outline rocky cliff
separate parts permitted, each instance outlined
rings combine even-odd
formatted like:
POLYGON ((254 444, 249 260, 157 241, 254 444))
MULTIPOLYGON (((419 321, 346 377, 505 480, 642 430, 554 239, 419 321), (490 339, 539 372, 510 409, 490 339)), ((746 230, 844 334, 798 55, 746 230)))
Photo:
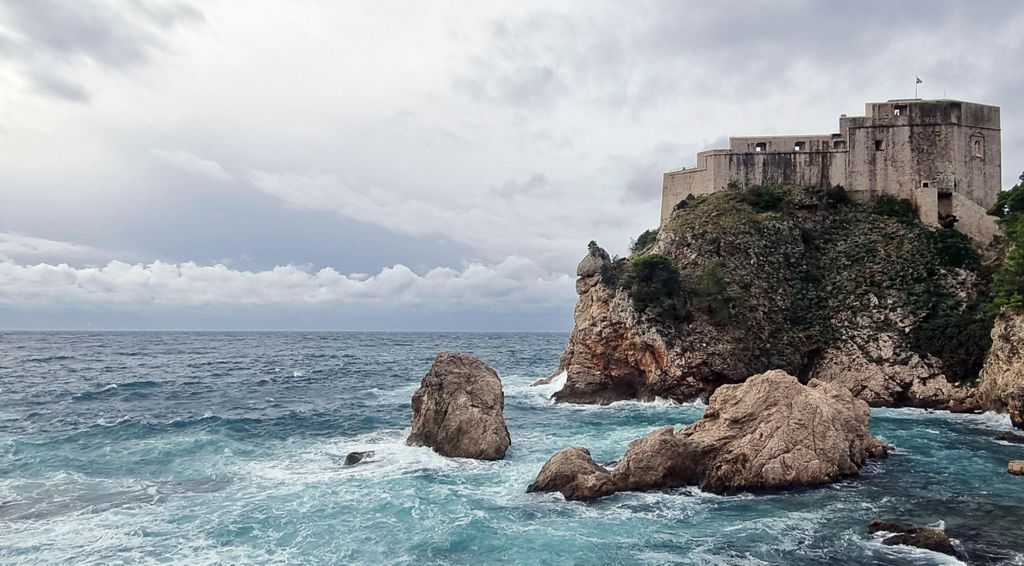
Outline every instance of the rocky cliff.
POLYGON ((773 369, 783 369, 806 382, 813 378, 841 385, 872 406, 908 406, 973 411, 981 406, 975 385, 990 342, 991 317, 981 308, 986 274, 976 250, 955 230, 934 230, 920 224, 908 202, 887 198, 867 203, 851 203, 841 189, 812 190, 755 187, 725 191, 680 204, 652 241, 642 241, 628 258, 613 259, 593 242, 578 271, 575 326, 559 365, 567 374, 566 386, 555 395, 562 402, 605 403, 623 399, 669 398, 682 401, 706 396, 722 384, 742 382, 750 376, 773 369))

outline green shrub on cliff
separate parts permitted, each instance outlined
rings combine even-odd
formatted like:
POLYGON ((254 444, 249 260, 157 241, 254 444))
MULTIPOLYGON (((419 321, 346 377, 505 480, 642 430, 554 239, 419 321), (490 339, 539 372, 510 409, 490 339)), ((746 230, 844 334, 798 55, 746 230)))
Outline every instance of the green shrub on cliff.
POLYGON ((716 259, 707 263, 700 273, 696 287, 693 292, 696 304, 707 313, 714 324, 721 324, 728 322, 733 298, 728 294, 727 283, 724 272, 722 260, 716 259))
POLYGON ((648 248, 656 242, 658 233, 658 229, 649 229, 640 234, 635 241, 633 241, 630 248, 633 253, 636 254, 648 248))
POLYGON ((1000 194, 995 204, 989 212, 994 215, 1000 217, 1000 225, 1007 241, 1007 252, 1002 263, 994 275, 992 285, 992 298, 990 310, 997 311, 1003 308, 1024 308, 1024 174, 1021 174, 1019 184, 1000 194))
POLYGON ((681 319, 682 313, 679 304, 683 288, 678 270, 668 257, 658 254, 649 254, 634 258, 629 264, 626 274, 626 284, 635 310, 648 313, 657 320, 671 325, 681 319))
POLYGON ((754 210, 762 212, 773 212, 781 210, 782 206, 785 201, 785 197, 780 188, 772 185, 752 185, 744 189, 740 189, 737 194, 737 200, 751 206, 754 210))
POLYGON ((872 213, 881 216, 892 218, 905 225, 912 225, 918 223, 918 218, 912 204, 908 199, 895 197, 888 195, 882 195, 875 200, 871 208, 872 213))

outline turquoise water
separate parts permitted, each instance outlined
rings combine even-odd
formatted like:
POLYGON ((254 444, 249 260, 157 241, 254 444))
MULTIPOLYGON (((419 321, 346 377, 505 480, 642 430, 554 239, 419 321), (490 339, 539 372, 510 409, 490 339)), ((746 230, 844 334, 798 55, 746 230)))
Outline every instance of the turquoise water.
POLYGON ((623 402, 604 407, 552 405, 547 398, 555 387, 531 388, 529 382, 552 371, 567 337, 555 334, 199 333, 0 333, 0 562, 88 564, 227 563, 295 564, 550 563, 815 564, 944 564, 953 560, 921 550, 883 546, 866 534, 865 525, 875 515, 944 525, 975 563, 1024 563, 1024 480, 1006 474, 1007 460, 1024 458, 1024 449, 991 439, 1010 424, 998 415, 953 415, 912 410, 875 410, 871 430, 898 449, 890 458, 869 464, 860 478, 820 489, 770 495, 719 497, 688 489, 649 493, 623 493, 592 504, 564 502, 558 494, 525 494, 525 489, 549 455, 570 444, 588 445, 597 461, 617 460, 629 441, 665 424, 688 424, 701 416, 702 404, 623 402), (426 449, 403 446, 410 417, 409 400, 438 350, 460 350, 478 355, 502 375, 513 445, 503 462, 447 460, 426 449), (361 466, 343 467, 346 453, 373 449, 377 456, 361 466))

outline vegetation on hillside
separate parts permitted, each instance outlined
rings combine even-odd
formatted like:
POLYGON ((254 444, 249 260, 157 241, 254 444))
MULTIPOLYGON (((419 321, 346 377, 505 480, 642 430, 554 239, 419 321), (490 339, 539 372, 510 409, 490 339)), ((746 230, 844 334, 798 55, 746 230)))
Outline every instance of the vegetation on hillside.
POLYGON ((1003 261, 993 277, 991 310, 997 311, 1003 308, 1024 308, 1024 173, 1021 174, 1019 183, 1010 189, 1001 193, 989 213, 999 217, 1002 230, 1006 238, 1007 251, 1003 261))
MULTIPOLYGON (((668 339, 685 334, 696 321, 750 337, 749 356, 767 369, 779 367, 798 374, 812 358, 849 332, 871 324, 899 324, 897 312, 907 312, 914 318, 904 339, 911 350, 940 359, 944 373, 954 382, 975 380, 989 346, 993 318, 988 291, 991 276, 983 270, 979 255, 964 235, 952 229, 933 229, 920 223, 909 200, 885 196, 863 204, 853 203, 843 188, 809 189, 767 186, 739 187, 685 201, 661 230, 677 244, 659 248, 660 254, 649 253, 660 235, 654 230, 645 231, 631 246, 631 257, 614 259, 601 270, 604 284, 627 292, 636 311, 649 319, 668 339), (866 313, 876 312, 880 303, 893 320, 874 322, 862 320, 866 313)), ((1016 245, 990 287, 1003 304, 1024 304, 1024 246, 1016 245)), ((1004 227, 1019 243, 1024 241, 1024 189, 1016 188, 1000 197, 1004 227)))

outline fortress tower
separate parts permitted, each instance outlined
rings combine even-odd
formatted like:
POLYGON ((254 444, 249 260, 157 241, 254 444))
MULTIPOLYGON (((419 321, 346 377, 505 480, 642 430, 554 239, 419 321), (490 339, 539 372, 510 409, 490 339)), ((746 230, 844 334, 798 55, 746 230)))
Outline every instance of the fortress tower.
POLYGON ((912 200, 922 222, 935 226, 956 221, 954 226, 982 247, 998 232, 994 218, 986 214, 1001 189, 1000 109, 994 106, 954 100, 907 99, 865 104, 865 116, 840 116, 838 133, 818 135, 730 137, 729 148, 698 152, 696 167, 664 173, 661 224, 667 220, 676 204, 690 195, 699 196, 720 190, 731 184, 784 184, 802 186, 844 186, 853 199, 863 200, 885 194, 912 200))

